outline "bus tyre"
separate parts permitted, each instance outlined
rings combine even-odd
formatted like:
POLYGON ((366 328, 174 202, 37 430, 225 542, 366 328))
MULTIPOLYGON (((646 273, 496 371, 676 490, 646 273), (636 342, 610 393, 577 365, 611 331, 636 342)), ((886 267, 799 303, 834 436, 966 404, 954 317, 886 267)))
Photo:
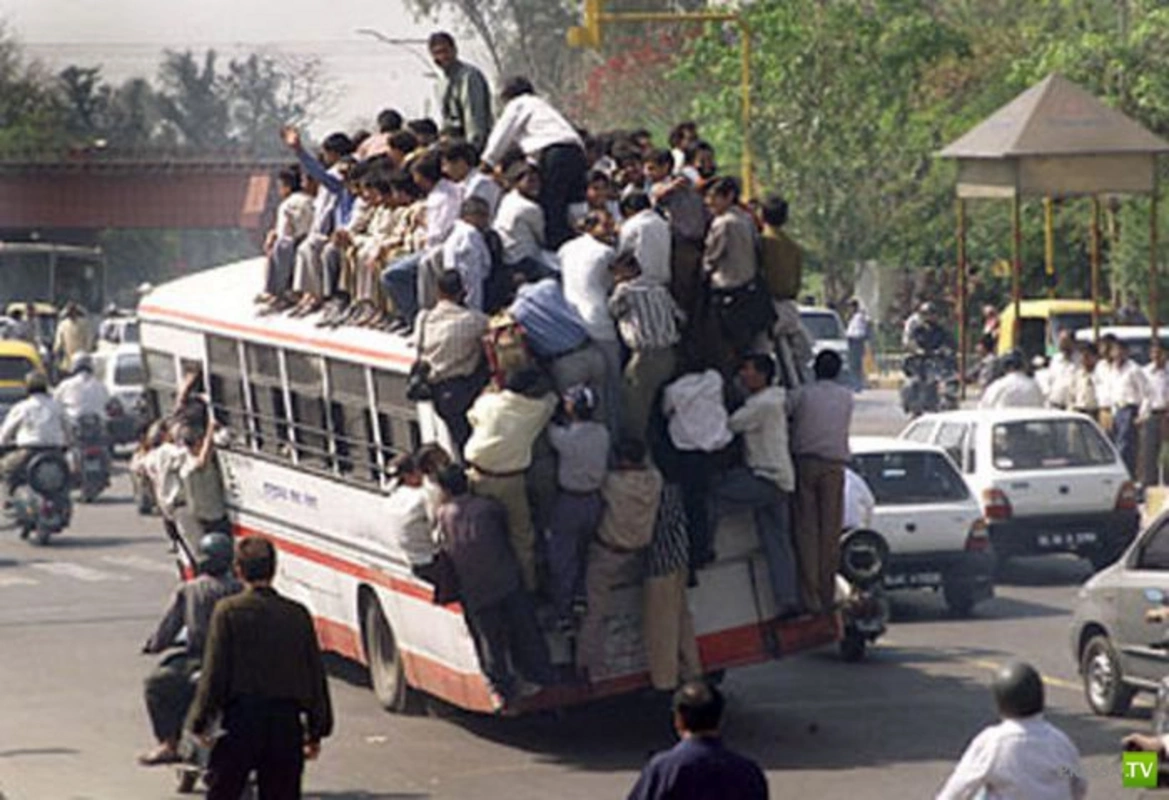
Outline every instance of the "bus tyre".
POLYGON ((377 599, 371 597, 365 605, 363 627, 365 651, 373 690, 380 705, 388 711, 402 714, 408 710, 411 692, 406 680, 404 668, 393 631, 377 599))

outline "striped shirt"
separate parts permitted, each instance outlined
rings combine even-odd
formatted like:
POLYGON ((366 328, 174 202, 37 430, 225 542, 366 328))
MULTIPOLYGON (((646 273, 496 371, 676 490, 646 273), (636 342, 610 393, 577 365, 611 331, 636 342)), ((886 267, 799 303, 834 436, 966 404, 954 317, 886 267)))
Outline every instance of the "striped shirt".
POLYGON ((671 347, 680 340, 677 323, 685 317, 666 287, 639 277, 616 285, 609 301, 609 310, 617 321, 621 338, 631 350, 640 350, 671 347))
POLYGON ((679 484, 667 482, 663 486, 662 494, 651 543, 647 551, 647 569, 649 577, 661 577, 669 575, 687 567, 689 560, 689 536, 687 520, 683 504, 683 493, 679 484))

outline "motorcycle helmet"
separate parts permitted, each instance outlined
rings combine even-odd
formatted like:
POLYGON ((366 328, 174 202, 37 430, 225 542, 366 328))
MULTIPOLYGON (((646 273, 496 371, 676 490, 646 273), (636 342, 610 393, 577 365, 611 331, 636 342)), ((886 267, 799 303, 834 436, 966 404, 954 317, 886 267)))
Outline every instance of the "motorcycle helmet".
POLYGON ((1006 371, 1021 371, 1024 367, 1024 358, 1021 352, 1016 349, 1009 352, 1002 357, 1002 368, 1006 371))
POLYGON ((72 374, 78 374, 83 371, 93 373, 93 361, 91 356, 87 353, 82 352, 75 355, 72 360, 71 365, 71 370, 72 374))
POLYGON ((992 691, 1000 713, 1003 717, 1014 719, 1032 716, 1042 711, 1044 707, 1044 689, 1040 675, 1030 664, 1020 661, 1013 661, 999 667, 992 681, 992 691))
POLYGON ((222 533, 210 533, 203 536, 199 542, 199 567, 201 572, 213 575, 221 575, 230 569, 234 555, 233 545, 230 537, 222 533))
POLYGON ((40 393, 44 394, 48 392, 48 383, 47 378, 44 373, 38 370, 33 370, 26 374, 25 381, 26 390, 29 395, 40 393))

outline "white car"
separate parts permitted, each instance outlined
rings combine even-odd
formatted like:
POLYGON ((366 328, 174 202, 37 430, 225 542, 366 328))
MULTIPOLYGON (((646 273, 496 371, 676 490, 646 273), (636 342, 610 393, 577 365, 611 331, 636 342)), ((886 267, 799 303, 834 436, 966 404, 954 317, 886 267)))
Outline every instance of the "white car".
POLYGON ((799 306, 800 323, 811 337, 813 356, 824 350, 835 350, 842 360, 842 376, 849 372, 849 354, 845 327, 836 311, 830 308, 799 306))
POLYGON ((957 616, 968 616, 976 604, 993 596, 994 559, 982 510, 952 460, 939 447, 885 437, 852 437, 852 467, 867 483, 875 499, 872 527, 885 538, 891 551, 884 582, 886 590, 924 588, 942 591, 946 606, 957 616))
POLYGON ((982 504, 996 558, 1000 563, 1011 556, 1071 552, 1088 559, 1097 570, 1115 561, 1133 540, 1139 527, 1138 494, 1114 446, 1092 419, 1079 413, 1033 408, 963 410, 926 415, 912 422, 900 435, 904 440, 935 445, 945 450, 961 469, 972 491, 982 504))
POLYGON ((93 356, 94 374, 106 387, 112 401, 109 411, 109 433, 115 444, 124 444, 136 441, 142 420, 142 402, 144 391, 145 375, 140 347, 136 344, 124 344, 97 351, 93 356))

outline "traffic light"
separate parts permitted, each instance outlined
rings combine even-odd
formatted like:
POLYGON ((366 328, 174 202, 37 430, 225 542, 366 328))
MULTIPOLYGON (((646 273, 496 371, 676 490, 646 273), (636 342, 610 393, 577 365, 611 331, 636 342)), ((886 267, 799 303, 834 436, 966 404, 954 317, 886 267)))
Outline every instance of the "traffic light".
POLYGON ((584 0, 584 10, 583 25, 571 27, 567 32, 567 42, 570 47, 581 48, 600 48, 602 40, 601 18, 604 0, 584 0))

